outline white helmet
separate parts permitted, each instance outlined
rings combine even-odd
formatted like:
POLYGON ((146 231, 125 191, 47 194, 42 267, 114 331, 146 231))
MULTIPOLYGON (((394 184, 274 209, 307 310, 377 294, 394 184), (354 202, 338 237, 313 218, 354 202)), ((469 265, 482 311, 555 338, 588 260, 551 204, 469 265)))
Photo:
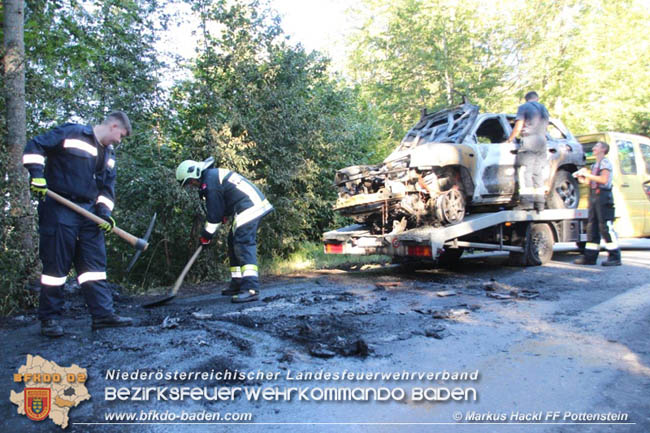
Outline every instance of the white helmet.
POLYGON ((191 160, 186 160, 181 163, 177 168, 176 173, 176 178, 181 184, 183 187, 188 179, 199 179, 203 171, 208 168, 214 163, 214 157, 210 157, 203 162, 199 162, 191 160))

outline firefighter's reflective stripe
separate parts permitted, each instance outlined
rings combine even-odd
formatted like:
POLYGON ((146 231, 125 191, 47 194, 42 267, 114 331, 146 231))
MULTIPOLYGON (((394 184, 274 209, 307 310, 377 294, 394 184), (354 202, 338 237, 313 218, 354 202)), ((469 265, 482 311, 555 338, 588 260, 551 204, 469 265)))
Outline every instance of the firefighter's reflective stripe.
POLYGON ((225 178, 230 172, 229 170, 221 168, 218 168, 218 175, 219 181, 222 185, 223 183, 225 178))
POLYGON ((606 249, 609 250, 615 250, 619 248, 619 246, 617 240, 617 236, 614 230, 612 221, 608 220, 606 224, 611 240, 611 242, 606 244, 606 249))
POLYGON ((242 275, 244 278, 247 277, 258 277, 258 266, 256 265, 248 264, 250 265, 245 265, 241 267, 242 271, 242 275))
POLYGON ((233 230, 234 230, 259 217, 270 211, 273 207, 267 199, 254 206, 245 210, 241 213, 235 216, 233 230))
POLYGON ((108 159, 107 164, 108 168, 111 169, 113 168, 115 164, 115 160, 113 158, 109 158, 111 159, 108 159))
POLYGON ((532 187, 523 186, 519 188, 519 194, 522 195, 533 195, 537 194, 537 189, 532 187))
POLYGON ((241 278, 242 276, 241 267, 237 266, 235 267, 230 267, 231 274, 231 278, 241 278))
POLYGON ((98 204, 102 204, 106 206, 110 211, 112 211, 114 207, 114 202, 107 197, 103 195, 99 195, 96 202, 98 204))
POLYGON ((61 277, 57 277, 44 274, 42 274, 41 277, 41 284, 51 286, 58 286, 63 285, 66 281, 67 277, 65 276, 61 277))
POLYGON ((78 276, 78 280, 79 284, 83 284, 89 281, 94 281, 105 280, 106 278, 106 272, 85 272, 78 276))
POLYGON ((212 223, 206 222, 205 227, 204 227, 206 232, 210 234, 214 234, 220 225, 220 223, 212 223))
POLYGON ((22 159, 23 164, 35 164, 44 165, 45 163, 45 158, 43 155, 35 154, 24 154, 23 157, 23 161, 22 159))
POLYGON ((232 173, 232 175, 228 178, 228 182, 232 183, 237 189, 248 197, 253 203, 254 207, 259 205, 262 203, 262 199, 257 191, 253 185, 236 173, 232 173))
POLYGON ((599 249, 599 244, 593 243, 588 243, 590 242, 586 243, 585 248, 588 250, 594 250, 598 251, 599 249))
POLYGON ((63 146, 65 148, 74 148, 85 152, 97 158, 97 150, 95 147, 84 141, 76 139, 65 139, 63 146))

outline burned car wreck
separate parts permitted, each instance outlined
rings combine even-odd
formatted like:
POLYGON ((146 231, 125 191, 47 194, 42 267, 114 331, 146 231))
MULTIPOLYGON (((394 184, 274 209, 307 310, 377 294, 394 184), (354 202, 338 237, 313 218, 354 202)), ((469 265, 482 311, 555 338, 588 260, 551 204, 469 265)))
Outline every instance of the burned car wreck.
MULTIPOLYGON (((505 143, 515 123, 515 115, 506 114, 479 113, 478 106, 467 103, 434 113, 423 110, 419 122, 409 130, 399 145, 380 165, 353 166, 337 171, 334 182, 338 190, 338 198, 334 209, 342 214, 368 226, 374 233, 389 233, 426 225, 448 225, 460 222, 466 213, 511 207, 517 204, 517 180, 515 162, 518 144, 505 143)), ((547 132, 548 146, 548 169, 545 174, 547 208, 577 208, 579 200, 578 184, 570 174, 585 164, 581 146, 559 120, 551 118, 547 132)))

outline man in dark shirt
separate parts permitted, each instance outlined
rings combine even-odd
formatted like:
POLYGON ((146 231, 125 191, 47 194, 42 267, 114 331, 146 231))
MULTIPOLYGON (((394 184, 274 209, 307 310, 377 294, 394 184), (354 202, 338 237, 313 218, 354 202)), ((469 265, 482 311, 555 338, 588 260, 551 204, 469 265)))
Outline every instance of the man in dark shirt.
POLYGON ((109 233, 116 224, 111 216, 114 205, 114 190, 116 174, 114 146, 132 131, 128 116, 122 112, 113 112, 99 125, 94 126, 66 123, 28 141, 23 156, 23 164, 30 173, 30 190, 40 198, 38 207, 40 243, 39 250, 42 263, 41 287, 38 317, 41 321, 41 334, 50 337, 61 337, 64 331, 58 320, 64 305, 63 287, 73 261, 84 297, 92 316, 92 329, 97 328, 132 325, 132 319, 115 315, 111 292, 106 282, 106 255, 103 230, 109 233), (99 226, 86 218, 46 196, 48 188, 107 221, 99 226))
POLYGON ((511 143, 521 133, 522 143, 518 150, 516 163, 518 176, 520 204, 516 208, 527 210, 535 209, 539 211, 544 210, 544 171, 547 165, 547 152, 546 129, 548 125, 549 115, 545 106, 538 102, 538 95, 535 91, 525 94, 526 102, 519 107, 514 128, 507 142, 511 143))

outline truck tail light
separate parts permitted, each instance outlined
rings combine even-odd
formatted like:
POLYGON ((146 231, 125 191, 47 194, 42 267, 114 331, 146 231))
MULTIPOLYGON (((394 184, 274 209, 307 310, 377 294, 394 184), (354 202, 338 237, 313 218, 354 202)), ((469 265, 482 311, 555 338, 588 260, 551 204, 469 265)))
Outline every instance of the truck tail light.
POLYGON ((325 243, 324 245, 326 254, 343 254, 343 244, 341 243, 325 243))
POLYGON ((423 246, 418 245, 414 246, 408 246, 407 251, 407 255, 409 256, 424 257, 431 257, 432 255, 430 246, 423 246))

